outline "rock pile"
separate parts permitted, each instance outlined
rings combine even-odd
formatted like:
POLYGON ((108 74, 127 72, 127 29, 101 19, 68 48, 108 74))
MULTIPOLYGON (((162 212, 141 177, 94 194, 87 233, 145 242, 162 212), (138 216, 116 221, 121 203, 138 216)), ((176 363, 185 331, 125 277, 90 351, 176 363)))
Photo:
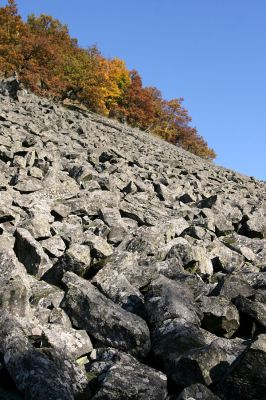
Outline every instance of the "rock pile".
POLYGON ((263 400, 266 393, 266 183, 216 166, 148 134, 83 110, 71 109, 26 92, 13 80, 0 82, 0 387, 0 398, 10 400, 101 400, 154 400, 216 400, 263 400))

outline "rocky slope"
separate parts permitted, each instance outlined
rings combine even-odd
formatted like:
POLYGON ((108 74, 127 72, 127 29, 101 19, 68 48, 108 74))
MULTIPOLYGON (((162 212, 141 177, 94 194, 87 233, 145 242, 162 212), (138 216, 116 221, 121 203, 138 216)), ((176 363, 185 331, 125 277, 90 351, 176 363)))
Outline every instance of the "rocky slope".
POLYGON ((72 399, 197 400, 263 400, 266 391, 266 183, 220 168, 150 135, 87 112, 68 109, 19 89, 17 82, 10 80, 0 82, 0 306, 0 399, 68 400, 72 399))

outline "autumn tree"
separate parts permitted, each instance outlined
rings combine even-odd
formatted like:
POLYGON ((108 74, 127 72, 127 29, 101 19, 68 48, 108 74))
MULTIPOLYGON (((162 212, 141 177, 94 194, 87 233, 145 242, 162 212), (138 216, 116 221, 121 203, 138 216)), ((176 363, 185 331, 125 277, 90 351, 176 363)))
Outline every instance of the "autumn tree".
POLYGON ((103 69, 105 80, 104 79, 103 90, 104 100, 107 113, 116 106, 117 103, 121 102, 124 95, 131 83, 130 73, 126 67, 125 62, 117 58, 111 59, 103 59, 101 64, 103 69))
POLYGON ((112 111, 117 115, 119 119, 125 119, 129 125, 138 127, 142 129, 147 129, 152 126, 155 120, 155 115, 156 111, 154 105, 154 101, 153 94, 151 90, 143 87, 141 78, 137 71, 133 70, 130 74, 131 83, 128 86, 124 92, 123 96, 118 100, 112 111))
POLYGON ((6 76, 14 72, 20 64, 21 60, 21 40, 24 34, 27 29, 21 18, 18 14, 17 6, 14 0, 9 0, 6 6, 0 8, 0 67, 2 74, 6 76))
POLYGON ((190 126, 191 119, 187 111, 182 104, 182 99, 164 100, 159 90, 153 87, 144 87, 140 76, 136 70, 129 71, 124 62, 118 58, 106 59, 95 46, 85 49, 79 47, 76 39, 71 38, 67 27, 58 20, 50 16, 43 14, 39 16, 30 15, 25 23, 19 15, 15 0, 9 0, 7 5, 0 8, 0 74, 7 76, 17 71, 20 80, 24 85, 40 95, 50 95, 62 100, 67 98, 81 103, 93 111, 122 120, 133 126, 153 133, 202 157, 210 159, 216 158, 213 150, 209 148, 206 142, 198 133, 196 129, 190 126))

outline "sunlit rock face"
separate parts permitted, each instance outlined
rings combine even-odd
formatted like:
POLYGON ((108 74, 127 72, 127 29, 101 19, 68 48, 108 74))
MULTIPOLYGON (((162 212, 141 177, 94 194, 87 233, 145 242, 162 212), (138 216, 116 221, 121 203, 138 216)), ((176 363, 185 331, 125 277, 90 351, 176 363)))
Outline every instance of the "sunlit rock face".
POLYGON ((184 399, 263 400, 266 392, 266 183, 217 166, 149 134, 73 106, 67 108, 48 99, 39 98, 23 89, 15 79, 0 82, 0 367, 0 398, 9 400, 108 399, 179 400, 184 399))

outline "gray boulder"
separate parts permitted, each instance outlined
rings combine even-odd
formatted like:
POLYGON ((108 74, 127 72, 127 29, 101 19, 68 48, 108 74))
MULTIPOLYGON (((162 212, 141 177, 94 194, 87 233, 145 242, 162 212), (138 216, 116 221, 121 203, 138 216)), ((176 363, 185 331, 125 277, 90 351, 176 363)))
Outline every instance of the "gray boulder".
POLYGON ((31 295, 31 289, 26 271, 23 265, 19 263, 13 251, 0 251, 0 308, 14 316, 23 318, 31 316, 30 304, 29 300, 31 295))
POLYGON ((97 390, 96 394, 93 396, 93 400, 108 399, 112 400, 137 399, 144 400, 148 399, 155 400, 165 400, 167 397, 167 378, 163 373, 141 363, 131 356, 122 352, 118 352, 113 349, 104 348, 96 349, 96 356, 92 363, 86 366, 89 376, 94 379, 97 390))
POLYGON ((111 346, 141 357, 145 357, 148 353, 150 349, 150 341, 149 330, 144 320, 137 316, 131 313, 126 311, 99 292, 97 288, 87 281, 68 271, 64 277, 63 281, 67 287, 67 291, 64 299, 62 305, 69 316, 74 326, 80 329, 84 329, 95 338, 106 345, 111 346))
POLYGON ((152 326, 160 326, 164 321, 177 318, 181 318, 192 324, 200 325, 200 318, 199 320, 200 310, 194 302, 193 293, 191 293, 190 288, 184 284, 180 284, 179 282, 175 282, 161 275, 160 277, 152 281, 145 293, 145 304, 147 315, 149 322, 152 326))
POLYGON ((253 399, 261 400, 265 399, 266 386, 266 371, 265 367, 266 347, 266 339, 265 335, 260 335, 243 354, 238 357, 232 366, 232 367, 223 381, 217 390, 221 398, 225 400, 255 400, 253 399))
POLYGON ((237 308, 226 298, 221 296, 216 297, 214 296, 207 297, 205 296, 200 299, 200 308, 203 313, 203 317, 201 325, 203 328, 219 336, 222 336, 228 338, 232 337, 239 327, 240 326, 239 315, 237 308))
POLYGON ((36 241, 28 231, 22 228, 17 228, 15 235, 16 239, 14 249, 19 261, 24 265, 27 270, 29 274, 33 275, 40 279, 44 274, 47 271, 52 267, 52 265, 47 255, 45 254, 43 249, 39 242, 36 241))
POLYGON ((211 392, 207 387, 200 383, 196 383, 184 389, 182 392, 175 400, 220 400, 220 398, 211 392))

